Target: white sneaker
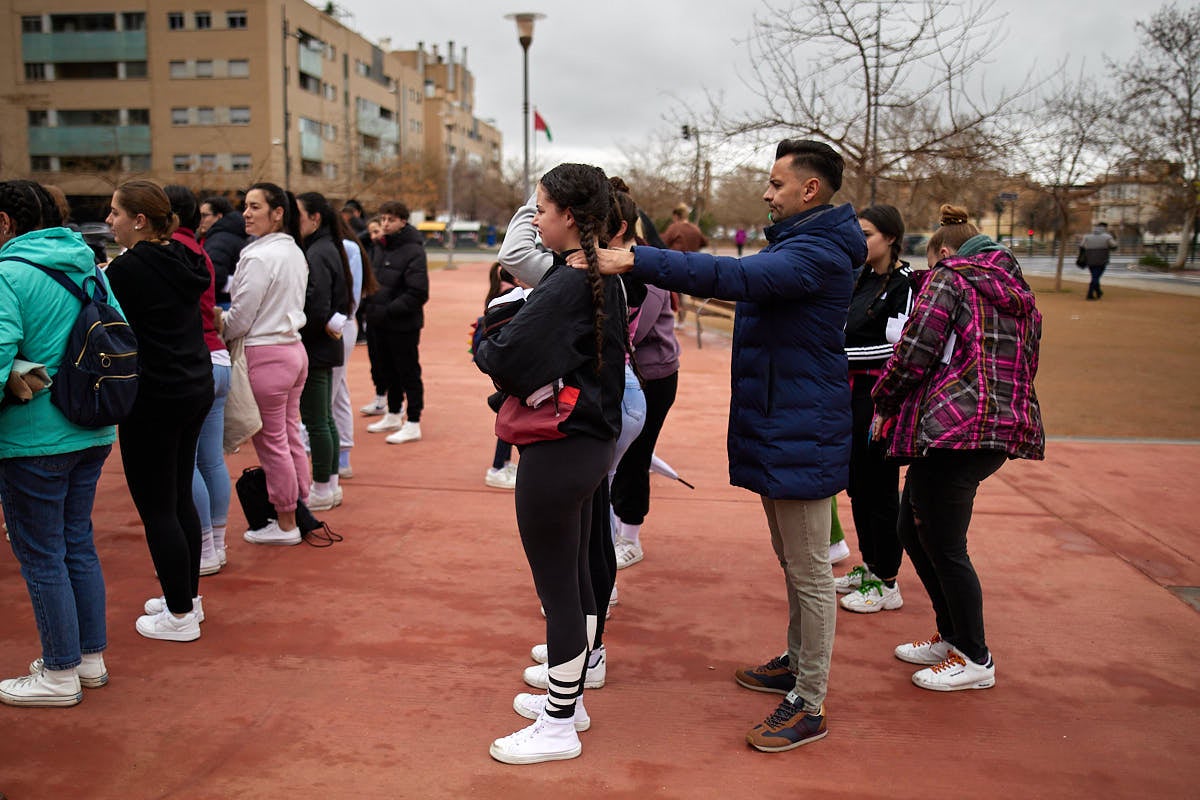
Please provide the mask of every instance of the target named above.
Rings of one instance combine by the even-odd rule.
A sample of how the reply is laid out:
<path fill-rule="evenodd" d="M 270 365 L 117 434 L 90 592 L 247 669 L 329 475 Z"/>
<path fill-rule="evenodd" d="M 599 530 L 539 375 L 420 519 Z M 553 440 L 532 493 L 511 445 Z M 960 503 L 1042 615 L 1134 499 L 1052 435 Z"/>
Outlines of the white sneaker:
<path fill-rule="evenodd" d="M 973 689 L 986 689 L 995 686 L 995 666 L 989 652 L 987 665 L 979 665 L 969 658 L 956 648 L 952 647 L 946 659 L 939 663 L 918 671 L 911 676 L 913 683 L 922 688 L 937 691 L 953 691 Z"/>
<path fill-rule="evenodd" d="M 885 610 L 894 610 L 903 607 L 903 600 L 897 585 L 890 588 L 877 579 L 864 582 L 858 590 L 845 595 L 840 600 L 841 606 L 847 610 L 859 613 L 873 613 Z"/>
<path fill-rule="evenodd" d="M 354 471 L 352 465 L 347 465 L 345 466 L 340 466 L 338 470 L 338 475 L 340 479 L 350 479 L 354 477 Z"/>
<path fill-rule="evenodd" d="M 226 565 L 228 560 L 227 555 L 227 547 L 221 547 L 217 548 L 217 552 L 220 565 L 223 567 Z"/>
<path fill-rule="evenodd" d="M 144 612 L 148 615 L 155 615 L 161 613 L 168 608 L 164 596 L 159 596 L 146 601 L 144 605 Z M 192 610 L 197 618 L 197 622 L 201 623 L 205 621 L 205 616 L 202 603 L 202 596 L 196 596 L 192 602 Z"/>
<path fill-rule="evenodd" d="M 391 434 L 386 438 L 386 442 L 390 444 L 399 444 L 421 440 L 421 430 L 419 422 L 405 421 L 401 427 L 396 432 Z"/>
<path fill-rule="evenodd" d="M 322 493 L 315 489 L 315 485 L 310 485 L 310 493 L 308 501 L 306 504 L 310 511 L 322 511 L 329 510 L 342 504 L 343 498 L 343 491 L 340 486 L 336 487 L 331 487 L 328 492 Z"/>
<path fill-rule="evenodd" d="M 533 661 L 539 664 L 545 664 L 548 660 L 548 648 L 547 644 L 543 643 L 534 646 L 531 650 L 530 654 Z"/>
<path fill-rule="evenodd" d="M 221 559 L 219 553 L 214 550 L 211 557 L 206 557 L 202 554 L 199 571 L 199 576 L 208 576 L 219 573 L 224 563 Z"/>
<path fill-rule="evenodd" d="M 243 536 L 244 540 L 251 543 L 270 545 L 282 545 L 287 546 L 300 544 L 301 540 L 301 534 L 298 527 L 290 530 L 284 530 L 280 528 L 277 520 L 270 520 L 266 526 L 260 529 L 252 529 L 245 532 Z"/>
<path fill-rule="evenodd" d="M 529 719 L 535 720 L 543 715 L 547 700 L 547 695 L 538 695 L 527 693 L 520 693 L 514 698 L 513 707 L 518 714 Z M 582 696 L 576 699 L 573 720 L 576 732 L 586 732 L 590 727 L 590 718 L 583 704 Z"/>
<path fill-rule="evenodd" d="M 872 580 L 879 580 L 862 564 L 856 566 L 843 576 L 834 578 L 835 589 L 838 594 L 847 594 L 855 591 L 859 589 L 865 581 Z"/>
<path fill-rule="evenodd" d="M 485 484 L 490 487 L 495 488 L 513 490 L 516 485 L 516 465 L 509 463 L 499 469 L 493 468 L 488 468 L 485 477 Z"/>
<path fill-rule="evenodd" d="M 367 426 L 367 431 L 371 433 L 379 433 L 395 431 L 400 429 L 404 425 L 405 419 L 402 413 L 393 414 L 389 412 L 384 414 L 382 418 L 376 422 L 372 423 Z"/>
<path fill-rule="evenodd" d="M 491 756 L 502 763 L 519 764 L 541 763 L 546 761 L 571 759 L 580 756 L 582 748 L 572 719 L 559 720 L 543 715 L 531 725 L 508 736 L 495 740 L 490 747 Z"/>
<path fill-rule="evenodd" d="M 837 564 L 849 557 L 851 553 L 846 541 L 844 539 L 829 546 L 829 560 L 831 564 Z"/>
<path fill-rule="evenodd" d="M 900 644 L 894 648 L 895 657 L 905 662 L 922 665 L 935 665 L 940 663 L 948 657 L 952 648 L 948 643 L 941 639 L 940 634 L 936 633 L 928 640 Z"/>
<path fill-rule="evenodd" d="M 165 609 L 157 614 L 149 614 L 138 618 L 135 625 L 137 632 L 146 638 L 181 642 L 194 641 L 201 636 L 199 620 L 195 612 L 189 612 L 181 618 L 176 618 L 169 610 Z"/>
<path fill-rule="evenodd" d="M 13 706 L 38 707 L 61 707 L 77 705 L 82 699 L 81 683 L 76 669 L 58 670 L 49 670 L 42 668 L 36 674 L 0 681 L 0 702 Z"/>
<path fill-rule="evenodd" d="M 87 688 L 100 688 L 109 682 L 109 675 L 104 663 L 102 652 L 93 654 L 84 654 L 81 662 L 75 669 L 81 685 Z M 40 657 L 30 663 L 29 668 L 30 675 L 37 675 L 44 670 L 44 659 Z"/>
<path fill-rule="evenodd" d="M 377 404 L 375 401 L 360 408 L 360 413 L 365 416 L 384 416 L 387 412 L 387 408 L 386 403 L 382 404 Z"/>
<path fill-rule="evenodd" d="M 631 541 L 622 537 L 618 537 L 614 544 L 616 555 L 616 565 L 618 570 L 624 569 L 637 563 L 644 559 L 644 551 L 640 544 Z"/>
<path fill-rule="evenodd" d="M 589 665 L 586 669 L 584 684 L 584 689 L 598 689 L 604 687 L 606 680 L 606 655 L 604 647 L 590 654 Z M 523 675 L 524 682 L 536 688 L 548 689 L 549 685 L 548 672 L 548 665 L 544 662 L 525 669 Z"/>
<path fill-rule="evenodd" d="M 610 594 L 609 603 L 610 608 L 619 604 L 619 598 L 617 586 L 614 581 L 613 589 Z"/>

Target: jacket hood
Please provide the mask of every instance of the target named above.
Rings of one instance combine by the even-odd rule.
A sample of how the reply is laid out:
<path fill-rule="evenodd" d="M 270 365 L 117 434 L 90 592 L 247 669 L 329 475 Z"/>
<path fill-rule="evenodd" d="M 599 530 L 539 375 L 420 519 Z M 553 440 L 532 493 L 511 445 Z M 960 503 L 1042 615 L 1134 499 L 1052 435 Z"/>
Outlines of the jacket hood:
<path fill-rule="evenodd" d="M 1007 249 L 997 246 L 974 255 L 962 255 L 962 247 L 958 255 L 945 259 L 937 265 L 952 270 L 971 284 L 974 289 L 997 308 L 1014 317 L 1025 317 L 1034 312 L 1036 306 L 1034 293 L 1024 279 L 1018 263 Z"/>
<path fill-rule="evenodd" d="M 394 234 L 389 234 L 384 237 L 384 247 L 395 247 L 404 244 L 411 244 L 415 243 L 423 245 L 424 241 L 423 235 L 412 224 L 406 224 L 401 230 Z"/>
<path fill-rule="evenodd" d="M 768 241 L 772 244 L 795 235 L 815 235 L 832 243 L 850 255 L 853 264 L 862 264 L 866 258 L 865 240 L 854 209 L 849 203 L 838 206 L 823 205 L 792 216 L 766 228 L 764 232 Z"/>
<path fill-rule="evenodd" d="M 130 259 L 139 264 L 142 269 L 154 271 L 155 275 L 174 291 L 181 301 L 198 303 L 201 296 L 211 283 L 212 279 L 202 253 L 193 252 L 178 240 L 171 240 L 165 245 L 145 241 L 140 242 L 117 258 Z"/>
<path fill-rule="evenodd" d="M 244 240 L 247 235 L 245 229 L 245 224 L 241 212 L 234 211 L 224 215 L 214 223 L 207 231 L 206 236 L 211 236 L 216 233 L 228 233 L 233 234 Z"/>
<path fill-rule="evenodd" d="M 985 252 L 1007 249 L 998 244 L 985 234 L 981 233 L 969 239 L 958 248 L 957 254 L 961 256 L 970 256 Z"/>
<path fill-rule="evenodd" d="M 0 250 L 0 257 L 10 255 L 22 257 L 46 267 L 69 273 L 92 274 L 96 268 L 94 253 L 80 234 L 65 227 L 55 227 L 28 232 L 6 242 Z"/>

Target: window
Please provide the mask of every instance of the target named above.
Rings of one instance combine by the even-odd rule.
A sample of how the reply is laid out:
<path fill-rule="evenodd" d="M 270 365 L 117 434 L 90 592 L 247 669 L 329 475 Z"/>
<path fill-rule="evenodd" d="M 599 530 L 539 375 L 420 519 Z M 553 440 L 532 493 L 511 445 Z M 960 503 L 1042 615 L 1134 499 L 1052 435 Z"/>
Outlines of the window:
<path fill-rule="evenodd" d="M 169 12 L 167 16 L 168 18 L 168 26 L 169 30 L 181 30 L 185 29 L 185 18 L 183 12 Z"/>
<path fill-rule="evenodd" d="M 195 63 L 195 76 L 198 78 L 211 78 L 213 75 L 213 62 L 210 60 L 197 60 Z"/>
<path fill-rule="evenodd" d="M 189 109 L 185 107 L 177 107 L 171 109 L 171 125 L 188 125 L 190 121 L 189 114 Z"/>
<path fill-rule="evenodd" d="M 318 94 L 321 94 L 320 80 L 303 72 L 299 72 L 299 85 L 303 90 Z"/>
<path fill-rule="evenodd" d="M 25 76 L 26 81 L 42 81 L 46 80 L 46 65 L 43 63 L 28 63 L 24 64 Z"/>
<path fill-rule="evenodd" d="M 330 141 L 335 141 L 337 137 L 337 129 L 336 125 L 325 123 L 322 127 L 322 134 L 324 138 Z"/>
<path fill-rule="evenodd" d="M 58 112 L 58 125 L 63 126 L 115 126 L 119 124 L 119 111 L 115 109 L 60 110 Z"/>
<path fill-rule="evenodd" d="M 45 127 L 49 126 L 49 113 L 45 110 L 28 110 L 28 127 Z"/>
<path fill-rule="evenodd" d="M 212 28 L 212 17 L 210 12 L 206 11 L 198 11 L 194 13 L 194 18 L 195 28 L 198 30 L 207 30 Z"/>
<path fill-rule="evenodd" d="M 47 156 L 31 156 L 30 161 L 30 165 L 31 171 L 38 172 L 46 172 L 51 171 L 52 167 L 51 161 L 51 157 Z"/>
<path fill-rule="evenodd" d="M 84 62 L 80 63 L 57 63 L 55 74 L 58 79 L 68 80 L 116 79 L 118 75 L 117 62 Z"/>
<path fill-rule="evenodd" d="M 233 154 L 231 157 L 231 169 L 235 172 L 247 172 L 251 170 L 252 166 L 251 154 Z"/>
<path fill-rule="evenodd" d="M 43 18 L 40 15 L 36 16 L 21 16 L 22 33 L 39 33 L 43 32 Z"/>
<path fill-rule="evenodd" d="M 175 172 L 190 172 L 192 169 L 192 157 L 188 155 L 175 154 L 173 158 L 173 168 Z"/>
<path fill-rule="evenodd" d="M 59 161 L 59 170 L 66 172 L 105 172 L 117 170 L 120 164 L 118 157 L 104 156 L 95 157 L 89 156 L 60 156 Z"/>
<path fill-rule="evenodd" d="M 301 160 L 301 170 L 303 175 L 313 177 L 320 177 L 322 174 L 322 162 L 309 160 Z"/>
<path fill-rule="evenodd" d="M 331 180 L 336 180 L 337 176 L 337 164 L 332 162 L 326 162 L 324 165 L 324 177 Z"/>
<path fill-rule="evenodd" d="M 127 112 L 127 124 L 132 125 L 149 125 L 150 122 L 148 109 L 129 109 Z"/>
<path fill-rule="evenodd" d="M 233 125 L 248 125 L 251 121 L 251 112 L 249 107 L 230 107 L 229 112 L 229 122 Z"/>
<path fill-rule="evenodd" d="M 228 77 L 249 77 L 249 64 L 248 60 L 241 60 L 230 60 L 228 63 Z"/>
<path fill-rule="evenodd" d="M 329 101 L 336 101 L 337 97 L 337 91 L 336 86 L 324 82 L 323 87 L 324 98 Z"/>
<path fill-rule="evenodd" d="M 133 172 L 146 172 L 150 171 L 151 165 L 151 159 L 150 155 L 132 155 L 122 157 L 127 160 L 128 165 L 126 169 Z"/>
<path fill-rule="evenodd" d="M 243 29 L 247 28 L 247 11 L 227 11 L 226 16 L 227 29 Z"/>
<path fill-rule="evenodd" d="M 170 61 L 169 70 L 170 77 L 173 79 L 185 78 L 189 77 L 188 65 L 186 61 L 173 61 Z"/>
<path fill-rule="evenodd" d="M 201 153 L 199 159 L 199 165 L 201 170 L 215 170 L 217 167 L 217 158 L 215 154 L 205 153 Z"/>
<path fill-rule="evenodd" d="M 113 13 L 102 14 L 56 14 L 51 16 L 51 31 L 56 32 L 73 32 L 112 31 L 116 29 L 116 17 Z"/>
<path fill-rule="evenodd" d="M 125 78 L 143 78 L 147 77 L 147 61 L 131 61 L 125 62 Z"/>
<path fill-rule="evenodd" d="M 122 14 L 122 26 L 123 30 L 130 31 L 145 30 L 146 15 L 142 12 L 126 12 Z"/>
<path fill-rule="evenodd" d="M 213 125 L 215 122 L 215 110 L 211 107 L 199 107 L 197 110 L 197 124 L 202 125 Z"/>

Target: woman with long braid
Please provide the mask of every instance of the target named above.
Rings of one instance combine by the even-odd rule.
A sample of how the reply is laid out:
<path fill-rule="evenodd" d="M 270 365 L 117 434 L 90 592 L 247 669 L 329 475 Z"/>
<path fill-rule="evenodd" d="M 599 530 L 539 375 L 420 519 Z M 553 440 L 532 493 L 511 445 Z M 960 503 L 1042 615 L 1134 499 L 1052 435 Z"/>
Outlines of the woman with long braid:
<path fill-rule="evenodd" d="M 578 395 L 572 411 L 561 415 L 555 438 L 523 446 L 514 498 L 520 536 L 546 616 L 549 694 L 543 710 L 534 724 L 492 743 L 491 756 L 504 763 L 534 763 L 578 757 L 581 748 L 576 728 L 587 715 L 580 713 L 585 668 L 597 626 L 597 609 L 589 569 L 588 549 L 593 521 L 593 498 L 612 462 L 620 426 L 626 332 L 622 294 L 617 282 L 599 275 L 596 249 L 614 211 L 614 193 L 602 169 L 582 164 L 562 164 L 547 173 L 539 184 L 534 222 L 546 246 L 555 252 L 554 263 L 513 318 L 480 344 L 474 360 L 502 391 L 529 406 L 531 397 L 561 383 L 565 393 Z M 567 267 L 565 255 L 580 250 L 589 266 L 586 271 Z"/>

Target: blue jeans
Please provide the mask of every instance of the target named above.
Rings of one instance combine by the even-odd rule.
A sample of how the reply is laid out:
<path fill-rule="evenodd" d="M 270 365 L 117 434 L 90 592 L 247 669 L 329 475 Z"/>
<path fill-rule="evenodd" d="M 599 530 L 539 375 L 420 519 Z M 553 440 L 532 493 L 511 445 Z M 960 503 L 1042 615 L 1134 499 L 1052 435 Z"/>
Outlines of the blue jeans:
<path fill-rule="evenodd" d="M 202 425 L 197 447 L 192 485 L 193 500 L 200 520 L 202 530 L 211 530 L 214 524 L 220 526 L 226 524 L 231 497 L 231 482 L 223 452 L 224 411 L 231 381 L 231 366 L 212 364 L 215 391 L 213 404 Z"/>
<path fill-rule="evenodd" d="M 94 545 L 91 517 L 97 482 L 112 446 L 106 445 L 61 454 L 0 460 L 0 493 L 12 548 L 26 582 L 42 644 L 42 656 L 48 669 L 57 670 L 69 669 L 81 664 L 81 654 L 98 653 L 107 648 L 105 587 L 101 566 Z"/>
<path fill-rule="evenodd" d="M 627 363 L 625 367 L 625 384 L 622 402 L 622 425 L 616 444 L 614 459 L 610 466 L 607 476 L 608 486 L 610 491 L 619 465 L 627 450 L 640 434 L 645 423 L 647 410 L 646 396 L 631 365 Z M 615 538 L 618 519 L 610 504 L 609 510 L 610 520 L 610 532 Z"/>

